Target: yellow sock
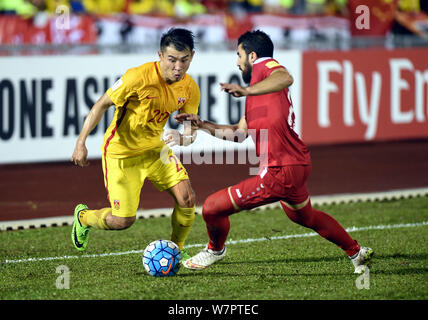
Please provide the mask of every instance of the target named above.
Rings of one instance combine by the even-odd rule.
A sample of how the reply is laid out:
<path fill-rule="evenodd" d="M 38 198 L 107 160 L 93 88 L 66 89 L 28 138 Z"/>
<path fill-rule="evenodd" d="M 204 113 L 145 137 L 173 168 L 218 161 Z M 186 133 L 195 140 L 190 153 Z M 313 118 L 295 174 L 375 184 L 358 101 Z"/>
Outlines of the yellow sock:
<path fill-rule="evenodd" d="M 188 234 L 189 234 L 193 224 L 195 216 L 195 206 L 191 208 L 183 208 L 175 204 L 173 214 L 172 212 L 171 220 L 172 230 L 171 241 L 175 242 L 179 246 L 180 250 L 184 249 L 184 243 L 187 238 Z"/>
<path fill-rule="evenodd" d="M 106 218 L 109 213 L 111 213 L 111 208 L 102 208 L 104 209 L 96 210 L 82 210 L 79 214 L 79 219 L 82 224 L 86 226 L 90 226 L 101 230 L 108 230 L 110 229 L 107 224 L 106 222 Z"/>

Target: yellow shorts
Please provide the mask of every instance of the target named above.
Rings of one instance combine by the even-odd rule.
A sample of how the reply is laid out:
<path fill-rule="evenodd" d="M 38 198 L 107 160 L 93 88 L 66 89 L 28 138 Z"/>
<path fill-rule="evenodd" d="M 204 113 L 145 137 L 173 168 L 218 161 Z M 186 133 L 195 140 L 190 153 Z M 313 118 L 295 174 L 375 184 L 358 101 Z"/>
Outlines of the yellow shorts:
<path fill-rule="evenodd" d="M 152 183 L 159 191 L 163 191 L 172 187 L 181 181 L 189 179 L 187 171 L 169 147 L 163 151 L 161 157 L 160 150 L 150 150 L 141 155 L 133 157 L 120 159 L 112 158 L 104 155 L 102 163 L 103 169 L 105 186 L 112 209 L 112 214 L 121 217 L 131 217 L 135 216 L 139 205 L 140 195 L 145 179 L 149 179 Z"/>

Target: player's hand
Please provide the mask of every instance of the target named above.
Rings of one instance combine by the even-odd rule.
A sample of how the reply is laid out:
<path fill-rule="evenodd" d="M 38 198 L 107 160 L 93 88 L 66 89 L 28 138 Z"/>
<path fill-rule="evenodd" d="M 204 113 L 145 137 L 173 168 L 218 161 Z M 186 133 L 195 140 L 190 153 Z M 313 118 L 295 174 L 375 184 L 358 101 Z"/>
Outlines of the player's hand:
<path fill-rule="evenodd" d="M 194 130 L 202 129 L 203 123 L 203 122 L 199 117 L 198 115 L 194 114 L 193 114 L 182 113 L 175 116 L 174 115 L 175 120 L 181 124 L 182 124 L 186 121 L 190 121 L 191 123 L 191 129 Z"/>
<path fill-rule="evenodd" d="M 181 137 L 181 135 L 179 131 L 173 129 L 169 129 L 164 132 L 163 139 L 165 143 L 166 144 L 170 147 L 172 147 L 176 145 L 180 145 Z"/>
<path fill-rule="evenodd" d="M 240 86 L 239 84 L 231 83 L 220 83 L 221 91 L 225 91 L 225 92 L 230 94 L 234 96 L 234 97 L 238 97 L 247 96 L 248 94 L 247 88 L 245 87 Z"/>
<path fill-rule="evenodd" d="M 164 132 L 163 139 L 166 144 L 170 147 L 172 147 L 176 145 L 183 146 L 187 146 L 194 142 L 196 138 L 196 132 L 195 130 L 192 134 L 186 135 L 182 134 L 178 131 L 173 129 L 169 129 Z"/>
<path fill-rule="evenodd" d="M 87 166 L 90 164 L 88 160 L 87 159 L 88 152 L 86 147 L 85 144 L 79 143 L 77 143 L 72 156 L 71 161 L 76 165 L 83 167 Z"/>

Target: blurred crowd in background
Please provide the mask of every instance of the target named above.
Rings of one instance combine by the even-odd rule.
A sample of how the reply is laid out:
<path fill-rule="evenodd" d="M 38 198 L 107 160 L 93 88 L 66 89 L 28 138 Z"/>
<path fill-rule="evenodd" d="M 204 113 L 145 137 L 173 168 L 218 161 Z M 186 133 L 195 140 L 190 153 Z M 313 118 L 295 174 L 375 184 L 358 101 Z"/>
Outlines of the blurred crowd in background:
<path fill-rule="evenodd" d="M 268 32 L 274 41 L 283 47 L 305 49 L 310 41 L 318 40 L 333 43 L 340 48 L 346 39 L 361 36 L 384 37 L 390 35 L 405 35 L 428 40 L 428 0 L 0 0 L 0 45 L 35 44 L 85 44 L 89 43 L 101 45 L 132 44 L 157 45 L 159 34 L 171 26 L 183 26 L 192 29 L 197 36 L 198 43 L 213 47 L 231 42 L 246 30 L 258 28 Z M 355 22 L 364 11 L 356 9 L 361 5 L 365 5 L 370 11 L 369 28 L 359 28 Z"/>
<path fill-rule="evenodd" d="M 0 0 L 0 11 L 3 13 L 10 13 L 29 17 L 34 15 L 40 11 L 44 11 L 54 14 L 60 5 L 64 5 L 70 8 L 73 13 L 83 13 L 107 15 L 122 13 L 145 15 L 153 15 L 151 14 L 185 18 L 200 14 L 211 13 L 228 12 L 237 15 L 266 12 L 301 14 L 346 14 L 346 6 L 347 0 Z"/>

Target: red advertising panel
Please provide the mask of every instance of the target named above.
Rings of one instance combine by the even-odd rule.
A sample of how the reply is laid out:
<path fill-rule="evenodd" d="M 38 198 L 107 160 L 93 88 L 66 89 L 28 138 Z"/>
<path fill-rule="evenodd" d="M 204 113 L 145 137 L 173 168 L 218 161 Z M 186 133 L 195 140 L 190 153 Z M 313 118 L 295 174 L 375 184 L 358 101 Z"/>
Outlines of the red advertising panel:
<path fill-rule="evenodd" d="M 403 49 L 387 50 L 383 49 L 363 50 L 358 50 L 343 52 L 303 52 L 302 78 L 302 137 L 309 144 L 339 143 L 373 141 L 428 137 L 428 47 L 419 49 Z"/>

